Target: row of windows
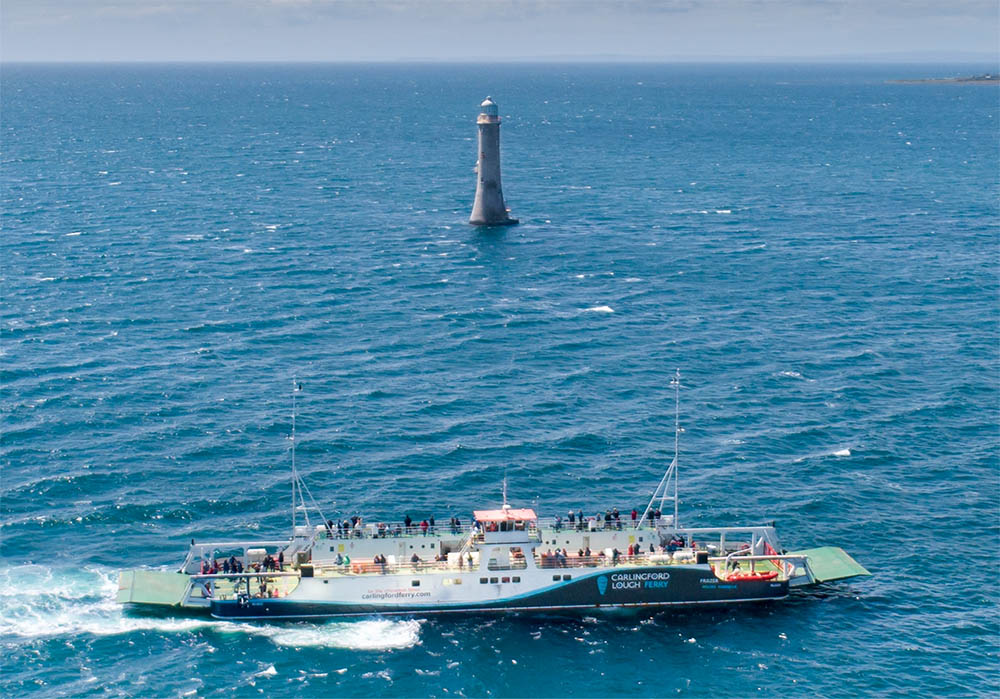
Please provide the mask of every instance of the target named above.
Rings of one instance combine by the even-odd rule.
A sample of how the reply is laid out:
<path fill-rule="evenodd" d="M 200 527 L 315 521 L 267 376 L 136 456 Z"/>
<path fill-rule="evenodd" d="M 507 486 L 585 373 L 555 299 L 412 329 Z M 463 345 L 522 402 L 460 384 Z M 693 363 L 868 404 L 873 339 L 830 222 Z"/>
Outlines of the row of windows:
<path fill-rule="evenodd" d="M 479 580 L 480 584 L 515 583 L 520 583 L 522 579 L 518 576 L 504 577 L 481 577 Z M 553 581 L 568 581 L 572 579 L 572 575 L 566 574 L 561 575 L 552 575 Z M 461 585 L 463 579 L 459 578 L 443 580 L 445 585 Z M 411 580 L 411 587 L 420 587 L 420 580 Z"/>
<path fill-rule="evenodd" d="M 518 576 L 509 577 L 506 576 L 502 577 L 493 577 L 489 578 L 483 577 L 479 579 L 480 584 L 485 584 L 490 583 L 494 584 L 499 583 L 520 583 L 522 579 Z"/>

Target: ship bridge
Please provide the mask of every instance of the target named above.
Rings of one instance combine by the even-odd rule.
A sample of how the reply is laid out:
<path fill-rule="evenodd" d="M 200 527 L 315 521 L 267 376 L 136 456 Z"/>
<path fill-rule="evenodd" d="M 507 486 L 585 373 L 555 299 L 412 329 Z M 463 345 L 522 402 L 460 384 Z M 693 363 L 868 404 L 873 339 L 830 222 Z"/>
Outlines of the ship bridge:
<path fill-rule="evenodd" d="M 474 510 L 474 516 L 481 529 L 481 542 L 486 544 L 503 543 L 536 543 L 539 539 L 537 528 L 537 516 L 533 509 L 527 508 L 512 508 L 505 505 L 502 509 L 494 510 Z"/>

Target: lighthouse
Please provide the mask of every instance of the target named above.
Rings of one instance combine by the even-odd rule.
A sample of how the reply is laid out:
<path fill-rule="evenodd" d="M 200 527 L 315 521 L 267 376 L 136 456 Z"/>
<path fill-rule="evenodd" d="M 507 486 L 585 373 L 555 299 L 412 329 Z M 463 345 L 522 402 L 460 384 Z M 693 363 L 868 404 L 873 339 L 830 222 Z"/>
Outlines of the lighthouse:
<path fill-rule="evenodd" d="M 501 120 L 498 113 L 498 105 L 488 96 L 481 104 L 481 111 L 477 119 L 479 133 L 478 138 L 477 186 L 474 203 L 469 223 L 473 225 L 488 226 L 517 224 L 518 220 L 510 217 L 505 204 L 501 182 L 499 137 Z"/>

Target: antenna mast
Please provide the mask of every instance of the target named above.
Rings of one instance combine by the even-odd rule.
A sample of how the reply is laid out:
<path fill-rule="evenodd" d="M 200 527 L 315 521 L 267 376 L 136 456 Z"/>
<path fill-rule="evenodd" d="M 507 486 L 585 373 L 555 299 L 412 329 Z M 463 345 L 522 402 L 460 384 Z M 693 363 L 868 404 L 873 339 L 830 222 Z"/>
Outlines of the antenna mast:
<path fill-rule="evenodd" d="M 672 382 L 675 388 L 675 452 L 673 461 L 674 477 L 674 493 L 673 497 L 674 505 L 674 511 L 673 522 L 675 530 L 679 526 L 678 515 L 679 500 L 678 495 L 678 472 L 679 438 L 680 431 L 679 420 L 679 398 L 680 374 L 679 367 L 676 371 L 674 380 Z"/>
<path fill-rule="evenodd" d="M 679 435 L 682 430 L 679 425 L 679 400 L 680 372 L 678 368 L 671 383 L 675 390 L 675 445 L 674 458 L 653 493 L 650 500 L 641 517 L 636 522 L 637 529 L 648 516 L 658 498 L 661 512 L 668 500 L 673 500 L 673 518 L 672 525 L 675 530 L 679 527 L 679 495 L 678 472 L 679 442 Z M 673 481 L 673 493 L 670 495 L 670 486 Z"/>
<path fill-rule="evenodd" d="M 292 532 L 294 537 L 296 521 L 298 478 L 296 467 L 296 438 L 297 394 L 299 387 L 296 377 L 293 375 L 292 408 L 291 449 L 292 487 Z"/>

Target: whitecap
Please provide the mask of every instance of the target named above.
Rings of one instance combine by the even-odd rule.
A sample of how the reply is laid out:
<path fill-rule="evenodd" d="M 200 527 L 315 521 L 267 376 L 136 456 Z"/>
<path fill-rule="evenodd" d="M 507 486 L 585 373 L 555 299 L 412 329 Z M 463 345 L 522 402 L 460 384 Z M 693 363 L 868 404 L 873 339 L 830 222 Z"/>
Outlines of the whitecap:
<path fill-rule="evenodd" d="M 842 449 L 832 452 L 833 456 L 843 457 L 847 457 L 851 456 L 851 452 L 849 448 Z"/>
<path fill-rule="evenodd" d="M 278 645 L 292 647 L 307 647 L 336 648 L 356 650 L 376 650 L 409 648 L 419 643 L 420 623 L 414 620 L 402 620 L 375 619 L 369 620 L 342 622 L 334 622 L 322 625 L 280 626 L 238 626 L 240 630 L 252 635 L 265 637 Z"/>
<path fill-rule="evenodd" d="M 730 214 L 733 212 L 729 209 L 720 209 L 715 211 L 716 214 Z"/>
<path fill-rule="evenodd" d="M 362 650 L 404 649 L 419 644 L 420 623 L 414 620 L 366 620 L 313 625 L 272 626 L 242 624 L 203 617 L 129 617 L 115 600 L 118 588 L 117 573 L 89 568 L 81 570 L 55 570 L 39 565 L 21 565 L 0 569 L 0 635 L 20 638 L 77 637 L 81 635 L 110 636 L 145 631 L 164 633 L 188 633 L 205 630 L 221 633 L 240 633 L 266 638 L 278 646 L 336 648 Z"/>
<path fill-rule="evenodd" d="M 585 309 L 584 308 L 584 312 L 609 313 L 613 313 L 614 311 L 611 307 L 604 305 L 600 306 L 596 306 Z"/>
<path fill-rule="evenodd" d="M 73 237 L 80 236 L 82 232 L 78 231 L 74 231 L 76 232 L 72 232 L 65 234 L 64 233 L 64 237 Z"/>

